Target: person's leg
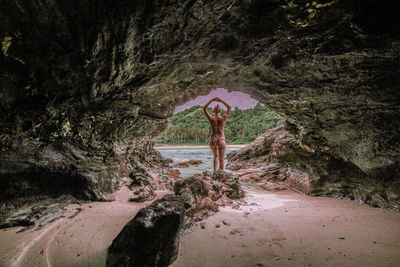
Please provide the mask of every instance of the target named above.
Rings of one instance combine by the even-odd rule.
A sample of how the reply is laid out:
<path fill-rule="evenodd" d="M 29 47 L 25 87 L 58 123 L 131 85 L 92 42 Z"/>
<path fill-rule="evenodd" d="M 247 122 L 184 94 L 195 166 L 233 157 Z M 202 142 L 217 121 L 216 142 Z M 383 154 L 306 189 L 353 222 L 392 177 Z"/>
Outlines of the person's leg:
<path fill-rule="evenodd" d="M 219 161 L 219 165 L 220 169 L 224 170 L 224 156 L 226 148 L 226 144 L 225 141 L 221 141 L 223 142 L 220 142 L 218 147 Z"/>
<path fill-rule="evenodd" d="M 217 168 L 218 162 L 218 147 L 214 144 L 210 144 L 210 147 L 213 153 L 214 157 L 213 163 L 214 173 L 215 173 Z"/>

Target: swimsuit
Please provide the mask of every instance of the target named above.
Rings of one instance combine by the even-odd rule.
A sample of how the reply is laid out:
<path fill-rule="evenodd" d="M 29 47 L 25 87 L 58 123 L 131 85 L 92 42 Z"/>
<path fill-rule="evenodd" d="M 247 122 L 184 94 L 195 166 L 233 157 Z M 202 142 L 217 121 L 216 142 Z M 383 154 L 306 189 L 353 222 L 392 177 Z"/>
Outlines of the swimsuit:
<path fill-rule="evenodd" d="M 223 141 L 226 139 L 222 138 L 212 138 L 212 142 L 215 142 L 213 143 L 218 144 L 218 143 Z"/>
<path fill-rule="evenodd" d="M 220 138 L 212 137 L 211 139 L 211 143 L 217 144 L 225 140 L 224 138 Z M 223 129 L 224 126 L 223 125 L 221 126 L 216 126 L 212 127 L 213 129 L 220 128 L 218 129 Z"/>

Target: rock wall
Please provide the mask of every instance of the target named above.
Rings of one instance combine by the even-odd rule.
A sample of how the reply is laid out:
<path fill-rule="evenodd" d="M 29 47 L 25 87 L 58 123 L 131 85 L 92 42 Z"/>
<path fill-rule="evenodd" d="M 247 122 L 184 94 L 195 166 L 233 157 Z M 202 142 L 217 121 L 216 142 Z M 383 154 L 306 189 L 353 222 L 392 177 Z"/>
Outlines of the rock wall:
<path fill-rule="evenodd" d="M 114 190 L 119 178 L 129 173 L 138 164 L 154 170 L 163 165 L 158 154 L 153 148 L 152 138 L 166 127 L 166 120 L 172 113 L 175 106 L 219 86 L 247 92 L 286 118 L 291 132 L 310 148 L 355 166 L 363 173 L 382 182 L 398 181 L 399 160 L 400 48 L 398 2 L 393 0 L 382 3 L 377 0 L 364 1 L 342 0 L 333 2 L 317 1 L 309 6 L 303 1 L 265 0 L 211 1 L 189 0 L 164 1 L 92 0 L 72 1 L 39 0 L 34 2 L 7 1 L 0 11 L 0 38 L 2 45 L 0 56 L 0 112 L 1 170 L 2 178 L 2 198 L 7 199 L 10 181 L 39 170 L 45 182 L 50 177 L 73 173 L 74 181 L 83 181 L 78 192 L 66 187 L 60 193 L 74 194 L 82 197 L 99 198 Z M 21 178 L 28 187 L 35 186 L 25 178 Z"/>
<path fill-rule="evenodd" d="M 362 203 L 366 203 L 376 207 L 389 208 L 400 212 L 400 180 L 383 180 L 366 174 L 354 164 L 333 156 L 328 153 L 315 150 L 302 143 L 301 139 L 289 132 L 284 125 L 269 130 L 258 138 L 251 144 L 237 151 L 232 151 L 227 155 L 228 159 L 227 168 L 232 170 L 239 175 L 241 180 L 261 183 L 262 186 L 273 190 L 284 185 L 297 191 L 312 195 L 323 196 L 333 196 L 339 198 L 352 199 Z"/>

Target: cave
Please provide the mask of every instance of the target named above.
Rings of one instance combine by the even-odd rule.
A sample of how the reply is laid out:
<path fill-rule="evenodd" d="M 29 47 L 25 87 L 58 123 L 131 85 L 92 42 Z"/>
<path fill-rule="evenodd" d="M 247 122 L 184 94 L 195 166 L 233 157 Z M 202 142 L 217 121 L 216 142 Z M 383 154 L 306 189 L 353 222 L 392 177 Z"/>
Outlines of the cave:
<path fill-rule="evenodd" d="M 135 181 L 138 197 L 149 201 L 155 198 L 154 189 L 159 191 L 157 198 L 171 191 L 183 193 L 182 188 L 193 188 L 181 181 L 176 184 L 171 177 L 171 166 L 154 147 L 154 139 L 164 131 L 175 107 L 220 87 L 245 92 L 284 118 L 284 125 L 267 133 L 250 147 L 228 156 L 234 170 L 246 162 L 259 168 L 267 162 L 279 166 L 270 174 L 281 179 L 284 185 L 299 192 L 299 197 L 312 203 L 347 203 L 346 209 L 339 206 L 326 217 L 345 228 L 343 213 L 357 221 L 349 212 L 358 207 L 366 210 L 363 218 L 386 218 L 392 235 L 381 234 L 386 238 L 399 238 L 400 184 L 400 109 L 400 39 L 399 2 L 392 0 L 382 3 L 377 0 L 300 1 L 270 0 L 202 1 L 198 0 L 154 1 L 137 0 L 65 1 L 41 0 L 33 2 L 20 0 L 4 2 L 0 14 L 0 104 L 0 201 L 0 220 L 1 234 L 12 247 L 26 242 L 30 247 L 13 254 L 9 248 L 0 246 L 3 256 L 0 265 L 27 266 L 34 257 L 47 257 L 39 260 L 62 264 L 72 257 L 49 257 L 51 248 L 35 249 L 41 241 L 36 234 L 50 232 L 67 219 L 75 221 L 89 211 L 101 213 L 100 203 L 109 208 L 110 217 L 118 218 L 119 229 L 112 229 L 113 238 L 140 208 L 150 205 L 136 216 L 173 206 L 176 215 L 164 213 L 178 223 L 182 223 L 183 213 L 194 212 L 187 200 L 183 206 L 178 195 L 148 202 L 112 209 L 110 205 L 129 198 L 127 188 L 121 194 L 121 186 L 128 180 Z M 379 257 L 372 252 L 357 262 L 355 249 L 346 257 L 343 250 L 328 247 L 330 252 L 297 250 L 293 245 L 301 241 L 289 224 L 284 230 L 294 239 L 291 255 L 269 251 L 264 258 L 250 257 L 246 264 L 261 266 L 286 261 L 320 265 L 335 251 L 334 260 L 354 266 L 372 262 L 378 265 L 400 264 L 400 258 L 389 252 L 400 248 L 391 239 L 388 258 Z M 279 223 L 286 218 L 280 215 L 265 224 L 271 235 L 256 242 L 259 246 L 282 247 L 287 242 Z M 296 209 L 295 219 L 301 222 L 301 204 L 289 201 L 274 209 L 288 216 Z M 367 239 L 383 254 L 385 240 L 377 236 L 379 226 L 361 224 L 375 239 Z M 88 264 L 94 255 L 75 251 L 71 264 Z M 243 197 L 236 180 L 220 175 L 235 191 L 235 197 Z M 344 243 L 357 237 L 334 236 L 332 229 L 328 237 Z M 223 232 L 225 236 L 241 236 L 243 230 L 231 228 L 233 234 Z M 93 260 L 100 265 L 105 265 L 106 253 Z M 176 260 L 177 249 L 169 247 L 163 253 L 173 253 Z M 359 228 L 357 242 L 365 237 Z M 233 253 L 225 258 L 234 263 L 235 258 Z M 14 235 L 26 235 L 26 240 L 16 239 Z M 222 212 L 205 220 L 215 220 Z M 326 230 L 330 226 L 327 222 L 320 226 Z M 112 247 L 125 243 L 123 238 Z M 172 225 L 167 229 L 183 230 Z M 255 226 L 254 235 L 262 230 Z M 200 229 L 187 236 L 196 236 Z"/>

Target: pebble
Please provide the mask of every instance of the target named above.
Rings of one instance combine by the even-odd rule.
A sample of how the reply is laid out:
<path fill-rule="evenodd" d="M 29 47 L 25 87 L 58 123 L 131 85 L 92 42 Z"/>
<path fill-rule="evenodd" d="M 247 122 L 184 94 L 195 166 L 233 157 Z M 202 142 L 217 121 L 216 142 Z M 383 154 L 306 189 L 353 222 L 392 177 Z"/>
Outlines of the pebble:
<path fill-rule="evenodd" d="M 227 226 L 231 226 L 231 222 L 230 222 L 226 220 L 225 221 L 224 219 L 223 224 Z"/>
<path fill-rule="evenodd" d="M 205 229 L 206 227 L 204 223 L 201 223 L 200 225 L 201 229 Z"/>
<path fill-rule="evenodd" d="M 215 226 L 216 228 L 220 228 L 220 224 L 216 224 Z"/>

